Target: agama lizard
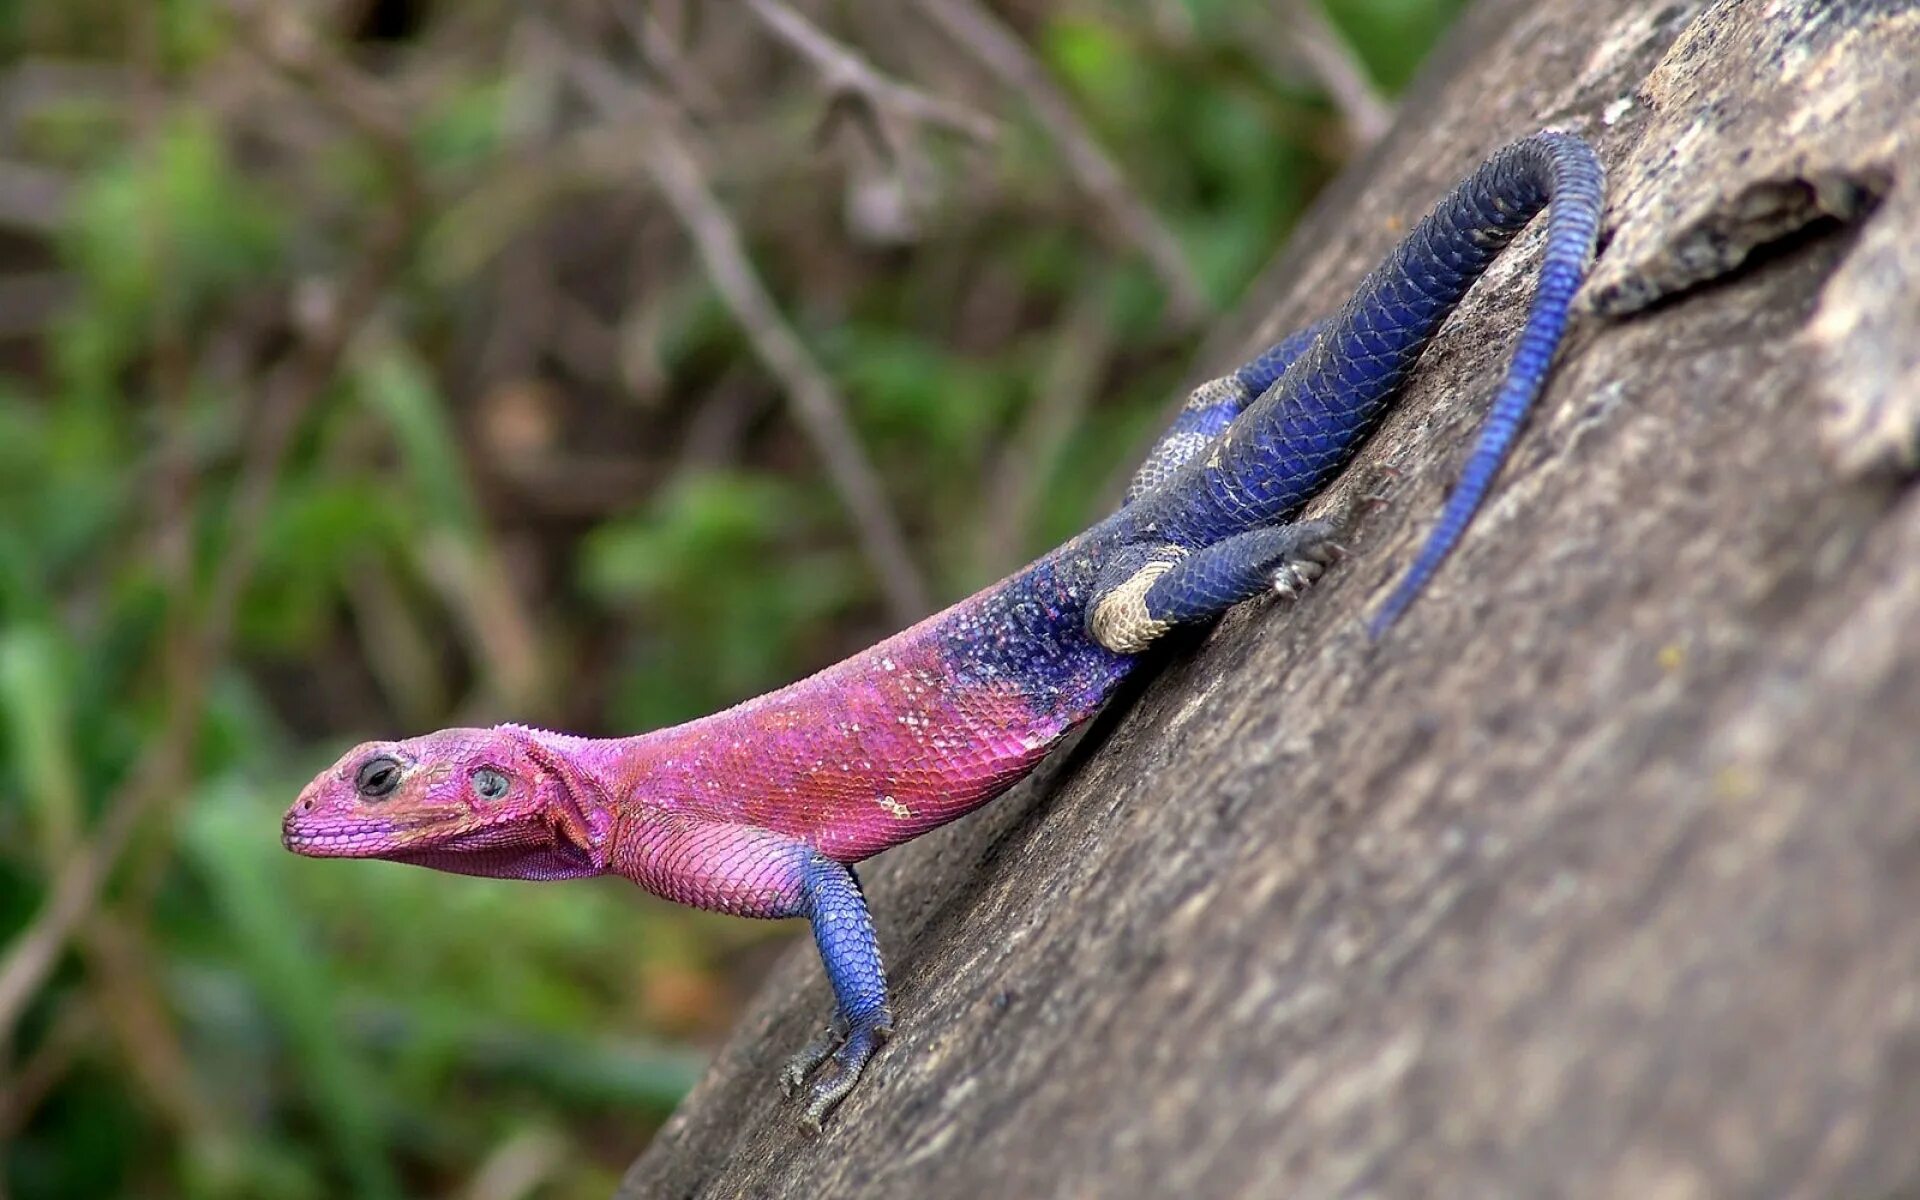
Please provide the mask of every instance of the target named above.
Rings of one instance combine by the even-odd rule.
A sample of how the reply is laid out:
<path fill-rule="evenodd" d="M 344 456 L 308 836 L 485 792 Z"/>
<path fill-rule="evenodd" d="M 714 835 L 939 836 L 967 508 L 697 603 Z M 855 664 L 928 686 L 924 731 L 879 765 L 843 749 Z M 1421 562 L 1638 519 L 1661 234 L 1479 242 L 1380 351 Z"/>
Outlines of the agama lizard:
<path fill-rule="evenodd" d="M 387 859 L 476 876 L 552 880 L 616 873 L 674 902 L 751 917 L 808 917 L 838 1005 L 834 1021 L 781 1074 L 789 1093 L 807 1088 L 804 1121 L 813 1128 L 851 1090 L 893 1024 L 874 926 L 853 865 L 956 819 L 1002 793 L 1096 711 L 1158 637 L 1173 626 L 1203 622 L 1267 590 L 1297 593 L 1339 554 L 1332 521 L 1291 519 L 1327 484 L 1385 413 L 1435 332 L 1491 261 L 1545 207 L 1550 212 L 1536 295 L 1504 381 L 1437 527 L 1371 623 L 1378 635 L 1405 610 L 1466 529 L 1540 391 L 1596 245 L 1604 172 L 1589 146 L 1570 134 L 1544 132 L 1501 149 L 1442 201 L 1330 319 L 1282 341 L 1232 374 L 1199 386 L 1138 473 L 1118 511 L 1007 579 L 816 675 L 701 720 L 632 737 L 593 739 L 508 725 L 357 745 L 307 786 L 283 819 L 283 844 L 303 856 Z"/>

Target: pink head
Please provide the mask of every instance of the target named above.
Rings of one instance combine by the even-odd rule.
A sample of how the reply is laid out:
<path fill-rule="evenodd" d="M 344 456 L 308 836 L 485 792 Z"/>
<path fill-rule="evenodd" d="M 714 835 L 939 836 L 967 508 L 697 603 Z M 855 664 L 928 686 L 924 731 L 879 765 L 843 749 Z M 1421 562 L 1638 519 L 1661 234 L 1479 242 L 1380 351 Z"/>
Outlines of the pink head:
<path fill-rule="evenodd" d="M 370 858 L 412 863 L 464 874 L 527 879 L 571 878 L 603 873 L 609 861 L 611 812 L 603 790 L 557 743 L 567 739 L 510 725 L 487 729 L 455 728 L 401 741 L 365 743 L 355 747 L 306 786 L 283 819 L 283 843 L 290 851 L 310 857 Z"/>

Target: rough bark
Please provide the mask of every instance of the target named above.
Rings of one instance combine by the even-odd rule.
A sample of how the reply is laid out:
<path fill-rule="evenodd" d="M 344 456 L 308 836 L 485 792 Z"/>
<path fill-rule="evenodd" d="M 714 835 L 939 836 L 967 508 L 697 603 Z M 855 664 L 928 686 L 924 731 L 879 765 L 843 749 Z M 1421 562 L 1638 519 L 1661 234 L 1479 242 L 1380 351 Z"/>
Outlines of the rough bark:
<path fill-rule="evenodd" d="M 978 815 L 885 858 L 866 877 L 896 986 L 897 1035 L 821 1138 L 804 1137 L 773 1076 L 830 1010 L 811 947 L 796 947 L 707 1078 L 627 1177 L 625 1196 L 1891 1196 L 1920 1186 L 1920 515 L 1893 472 L 1913 460 L 1920 307 L 1920 139 L 1913 138 L 1920 23 L 1913 4 L 1851 0 L 1485 0 L 1464 23 L 1381 150 L 1324 204 L 1210 367 L 1328 309 L 1438 195 L 1494 146 L 1550 122 L 1583 130 L 1614 171 L 1613 238 L 1594 290 L 1611 311 L 1666 297 L 1635 316 L 1583 314 L 1520 449 L 1459 552 L 1389 638 L 1369 645 L 1359 625 L 1429 527 L 1519 324 L 1535 240 L 1503 259 L 1431 351 L 1405 403 L 1361 460 L 1400 468 L 1392 503 L 1366 520 L 1349 559 L 1298 605 L 1245 605 L 1118 704 L 1045 775 Z"/>

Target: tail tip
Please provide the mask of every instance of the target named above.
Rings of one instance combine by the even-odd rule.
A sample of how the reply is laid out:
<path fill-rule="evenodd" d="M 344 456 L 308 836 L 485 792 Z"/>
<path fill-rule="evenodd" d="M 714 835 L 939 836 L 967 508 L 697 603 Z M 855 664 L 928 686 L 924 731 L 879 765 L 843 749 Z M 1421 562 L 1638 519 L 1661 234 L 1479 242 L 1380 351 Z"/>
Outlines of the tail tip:
<path fill-rule="evenodd" d="M 1392 627 L 1404 613 L 1406 605 L 1390 601 L 1366 621 L 1366 631 L 1368 642 L 1377 644 L 1389 633 Z"/>

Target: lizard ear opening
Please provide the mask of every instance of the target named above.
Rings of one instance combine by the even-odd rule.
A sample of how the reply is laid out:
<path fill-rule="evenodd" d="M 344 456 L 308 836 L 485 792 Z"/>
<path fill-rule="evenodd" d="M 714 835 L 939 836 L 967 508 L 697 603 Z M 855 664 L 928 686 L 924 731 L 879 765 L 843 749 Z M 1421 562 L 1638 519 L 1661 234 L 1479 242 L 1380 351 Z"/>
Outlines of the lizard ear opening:
<path fill-rule="evenodd" d="M 553 787 L 553 802 L 547 805 L 548 822 L 557 840 L 570 844 L 583 854 L 590 856 L 594 851 L 597 839 L 588 815 L 567 791 L 565 787 Z"/>
<path fill-rule="evenodd" d="M 522 736 L 521 743 L 524 752 L 544 777 L 533 784 L 547 801 L 543 806 L 548 823 L 557 841 L 569 844 L 590 859 L 597 853 L 606 833 L 604 813 L 606 798 L 593 778 L 575 767 L 562 756 L 555 755 L 533 738 Z M 595 805 L 595 813 L 583 807 L 581 793 Z"/>

